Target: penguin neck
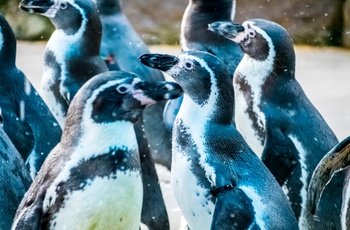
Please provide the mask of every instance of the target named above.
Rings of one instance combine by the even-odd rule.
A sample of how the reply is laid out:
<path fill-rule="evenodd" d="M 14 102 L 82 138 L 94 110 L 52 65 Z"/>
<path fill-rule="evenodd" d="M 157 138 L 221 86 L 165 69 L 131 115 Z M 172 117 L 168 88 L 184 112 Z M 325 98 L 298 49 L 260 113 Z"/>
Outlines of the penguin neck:
<path fill-rule="evenodd" d="M 14 35 L 12 30 L 5 30 L 4 28 L 0 27 L 0 66 L 11 66 L 15 67 L 16 51 L 16 40 L 15 35 Z"/>
<path fill-rule="evenodd" d="M 210 97 L 204 103 L 200 105 L 195 102 L 191 97 L 185 94 L 177 118 L 179 118 L 189 125 L 194 124 L 203 125 L 207 123 L 213 123 L 225 125 L 231 124 L 233 114 L 234 98 L 232 83 L 230 83 L 232 90 L 228 90 L 228 92 L 221 91 L 211 92 Z"/>
<path fill-rule="evenodd" d="M 96 10 L 92 12 L 85 12 L 85 15 L 82 15 L 82 19 L 79 28 L 75 28 L 65 29 L 64 26 L 58 26 L 53 19 L 52 23 L 56 26 L 56 30 L 51 37 L 50 40 L 55 40 L 50 45 L 56 44 L 60 44 L 61 47 L 56 47 L 60 50 L 64 50 L 64 45 L 70 50 L 76 49 L 80 51 L 78 52 L 70 53 L 70 55 L 74 54 L 80 56 L 99 56 L 100 47 L 102 32 L 102 26 Z"/>
<path fill-rule="evenodd" d="M 97 0 L 96 6 L 97 4 L 98 11 L 100 15 L 108 15 L 117 14 L 122 12 L 122 0 Z"/>

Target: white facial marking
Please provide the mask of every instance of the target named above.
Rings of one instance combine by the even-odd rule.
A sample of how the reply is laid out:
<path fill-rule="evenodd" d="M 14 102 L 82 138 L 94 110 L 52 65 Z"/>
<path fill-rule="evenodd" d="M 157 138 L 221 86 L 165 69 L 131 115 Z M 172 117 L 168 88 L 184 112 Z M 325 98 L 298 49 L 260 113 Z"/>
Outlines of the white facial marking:
<path fill-rule="evenodd" d="M 2 27 L 0 27 L 0 51 L 1 53 L 4 42 L 4 38 L 2 32 Z"/>
<path fill-rule="evenodd" d="M 191 229 L 209 229 L 214 208 L 214 204 L 204 196 L 209 191 L 199 186 L 197 179 L 191 170 L 192 168 L 190 159 L 187 152 L 183 152 L 181 146 L 176 142 L 176 138 L 173 138 L 173 159 L 172 168 L 175 169 L 171 171 L 172 177 L 171 181 L 174 193 L 180 207 Z M 191 60 L 195 60 L 201 64 L 209 73 L 211 77 L 211 94 L 207 101 L 201 105 L 196 104 L 189 96 L 185 94 L 181 107 L 175 121 L 175 128 L 181 119 L 188 133 L 190 133 L 193 140 L 193 145 L 197 147 L 198 153 L 200 154 L 199 161 L 200 166 L 205 170 L 207 179 L 211 182 L 213 187 L 215 184 L 215 169 L 207 163 L 207 152 L 205 144 L 206 123 L 210 120 L 216 105 L 216 101 L 218 93 L 214 73 L 204 61 L 198 58 L 185 54 L 178 55 L 179 61 L 178 66 L 184 66 L 187 61 Z M 171 74 L 178 74 L 179 68 L 174 67 L 169 71 Z"/>
<path fill-rule="evenodd" d="M 57 102 L 55 96 L 50 88 L 53 83 L 59 80 L 61 81 L 59 88 L 59 92 L 64 99 L 67 100 L 66 96 L 70 93 L 65 86 L 66 82 L 70 77 L 68 73 L 66 61 L 66 56 L 68 56 L 70 52 L 74 52 L 74 51 L 80 43 L 79 42 L 80 38 L 82 37 L 85 30 L 86 29 L 87 19 L 86 15 L 83 9 L 78 6 L 73 0 L 65 0 L 77 9 L 79 10 L 83 18 L 81 27 L 79 29 L 76 33 L 72 35 L 66 35 L 62 29 L 56 29 L 50 38 L 47 44 L 45 52 L 51 51 L 54 55 L 58 65 L 61 67 L 61 74 L 59 79 L 53 79 L 54 70 L 50 66 L 51 63 L 47 63 L 45 62 L 42 80 L 41 83 L 41 95 L 44 100 L 59 123 L 61 127 L 64 127 L 65 119 L 65 112 L 62 107 Z M 61 1 L 56 1 L 55 4 L 56 5 L 61 3 Z"/>
<path fill-rule="evenodd" d="M 265 224 L 263 221 L 265 218 L 266 212 L 266 207 L 263 201 L 262 200 L 261 196 L 257 193 L 253 187 L 245 186 L 241 186 L 240 189 L 242 189 L 247 196 L 252 200 L 252 204 L 254 208 L 255 215 L 255 219 L 256 223 L 259 227 L 262 230 L 266 230 Z"/>
<path fill-rule="evenodd" d="M 308 227 L 308 223 L 306 218 L 305 217 L 306 208 L 307 192 L 308 183 L 307 181 L 308 175 L 307 170 L 308 170 L 306 162 L 306 157 L 307 153 L 299 140 L 295 137 L 291 135 L 287 136 L 290 138 L 295 146 L 299 153 L 299 157 L 300 157 L 299 161 L 301 168 L 301 175 L 300 180 L 302 184 L 302 187 L 300 191 L 300 195 L 302 200 L 301 205 L 301 211 L 299 221 L 299 228 L 302 229 L 307 229 Z"/>
<path fill-rule="evenodd" d="M 255 26 L 253 22 L 248 21 L 243 24 L 246 28 L 249 22 L 250 27 L 265 38 L 269 47 L 269 55 L 264 61 L 260 61 L 250 58 L 246 53 L 237 68 L 234 77 L 235 101 L 235 119 L 237 128 L 241 133 L 257 155 L 261 157 L 263 146 L 261 143 L 261 138 L 257 134 L 253 127 L 253 124 L 247 112 L 248 106 L 245 96 L 245 93 L 236 82 L 237 78 L 241 77 L 245 79 L 250 87 L 252 92 L 253 107 L 253 111 L 256 115 L 258 124 L 261 129 L 265 131 L 265 126 L 266 120 L 265 115 L 258 106 L 261 105 L 261 94 L 262 86 L 269 75 L 273 70 L 274 59 L 276 54 L 271 38 L 266 33 L 266 32 Z"/>

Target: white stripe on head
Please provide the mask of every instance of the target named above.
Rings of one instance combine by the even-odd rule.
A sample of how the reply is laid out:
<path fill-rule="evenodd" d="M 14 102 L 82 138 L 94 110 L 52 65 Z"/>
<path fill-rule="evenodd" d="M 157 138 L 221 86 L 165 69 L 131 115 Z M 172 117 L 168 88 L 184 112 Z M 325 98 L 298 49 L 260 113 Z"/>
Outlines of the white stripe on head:
<path fill-rule="evenodd" d="M 1 52 L 4 42 L 4 37 L 2 33 L 2 27 L 0 27 L 0 52 Z"/>

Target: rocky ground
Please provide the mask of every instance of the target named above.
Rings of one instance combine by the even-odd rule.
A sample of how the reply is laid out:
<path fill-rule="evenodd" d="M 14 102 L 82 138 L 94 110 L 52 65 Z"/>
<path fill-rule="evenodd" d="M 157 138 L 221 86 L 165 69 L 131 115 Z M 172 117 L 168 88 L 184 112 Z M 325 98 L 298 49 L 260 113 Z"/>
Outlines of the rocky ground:
<path fill-rule="evenodd" d="M 296 67 L 296 78 L 300 83 L 309 98 L 324 117 L 336 134 L 340 140 L 350 135 L 350 92 L 349 88 L 350 82 L 350 50 L 330 48 L 317 48 L 297 46 L 296 51 L 297 60 Z M 43 42 L 37 43 L 20 42 L 18 46 L 17 57 L 17 65 L 23 71 L 37 89 L 39 87 L 43 66 L 42 58 L 45 45 Z M 173 196 L 169 182 L 170 176 L 169 172 L 161 167 L 157 168 L 161 180 L 161 184 L 169 215 L 171 224 L 171 230 L 179 229 L 181 216 Z M 176 54 L 180 52 L 179 46 L 151 46 L 150 48 L 152 53 L 161 53 Z"/>

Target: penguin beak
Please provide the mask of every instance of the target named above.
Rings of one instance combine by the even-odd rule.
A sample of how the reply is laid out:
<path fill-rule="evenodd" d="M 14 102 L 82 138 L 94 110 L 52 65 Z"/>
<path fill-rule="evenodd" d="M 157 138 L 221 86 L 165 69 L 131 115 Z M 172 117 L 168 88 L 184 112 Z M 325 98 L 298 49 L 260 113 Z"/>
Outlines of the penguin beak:
<path fill-rule="evenodd" d="M 46 0 L 22 0 L 19 5 L 19 8 L 25 11 L 30 13 L 34 13 L 45 14 L 55 3 L 54 1 Z"/>
<path fill-rule="evenodd" d="M 214 22 L 208 25 L 208 30 L 209 30 L 220 35 L 225 37 L 226 38 L 232 40 L 237 37 L 240 33 L 244 31 L 245 29 L 241 24 L 229 21 L 216 21 L 218 22 Z"/>
<path fill-rule="evenodd" d="M 165 72 L 172 68 L 175 65 L 179 62 L 179 60 L 176 56 L 164 54 L 144 54 L 139 57 L 138 60 L 145 65 L 150 67 L 153 68 L 158 69 Z"/>
<path fill-rule="evenodd" d="M 179 97 L 183 94 L 183 91 L 180 85 L 174 82 L 155 82 L 141 81 L 134 85 L 135 92 L 134 90 L 133 97 L 136 99 L 140 101 L 142 105 L 145 105 L 152 104 L 158 101 L 165 100 L 173 99 Z"/>

